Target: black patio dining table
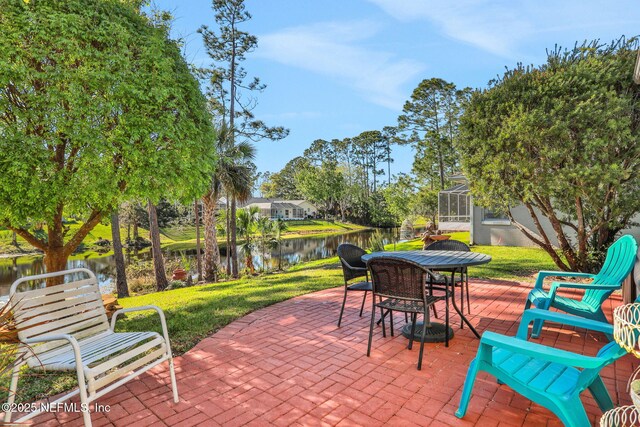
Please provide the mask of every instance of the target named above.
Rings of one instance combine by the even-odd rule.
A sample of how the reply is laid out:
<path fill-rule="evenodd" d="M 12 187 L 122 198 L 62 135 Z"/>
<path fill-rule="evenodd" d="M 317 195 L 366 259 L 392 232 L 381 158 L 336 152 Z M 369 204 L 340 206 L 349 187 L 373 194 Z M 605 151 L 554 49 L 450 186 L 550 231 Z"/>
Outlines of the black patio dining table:
<path fill-rule="evenodd" d="M 455 311 L 460 315 L 462 322 L 466 323 L 472 332 L 480 339 L 479 334 L 457 305 L 455 295 L 455 276 L 457 272 L 461 273 L 467 267 L 485 264 L 490 262 L 492 258 L 488 255 L 476 252 L 448 251 L 437 251 L 413 250 L 409 251 L 389 251 L 375 252 L 361 256 L 364 263 L 372 259 L 383 257 L 383 258 L 404 260 L 412 262 L 427 270 L 433 271 L 436 270 L 451 272 L 451 281 L 446 283 L 451 284 L 451 301 Z M 433 330 L 436 329 L 445 334 L 444 324 L 432 323 L 429 327 L 433 336 Z M 404 335 L 407 336 L 406 332 L 411 330 L 408 324 L 409 328 L 405 327 Z M 430 341 L 443 341 L 439 339 L 433 339 Z M 448 333 L 452 336 L 452 332 Z"/>

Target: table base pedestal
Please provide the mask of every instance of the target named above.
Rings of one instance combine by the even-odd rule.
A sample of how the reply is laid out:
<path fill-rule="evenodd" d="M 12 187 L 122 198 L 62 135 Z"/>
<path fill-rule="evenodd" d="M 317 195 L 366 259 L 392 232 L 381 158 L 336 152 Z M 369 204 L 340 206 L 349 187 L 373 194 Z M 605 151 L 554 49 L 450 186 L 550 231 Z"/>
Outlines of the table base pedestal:
<path fill-rule="evenodd" d="M 424 342 L 430 343 L 437 342 L 445 342 L 446 338 L 445 330 L 446 332 L 445 324 L 436 322 L 431 322 L 431 325 L 427 327 Z M 414 342 L 420 343 L 423 324 L 423 322 L 417 322 L 416 324 L 414 336 Z M 402 333 L 406 338 L 410 339 L 411 335 L 411 328 L 412 324 L 408 322 L 402 329 Z M 454 337 L 454 330 L 449 326 L 449 341 Z"/>

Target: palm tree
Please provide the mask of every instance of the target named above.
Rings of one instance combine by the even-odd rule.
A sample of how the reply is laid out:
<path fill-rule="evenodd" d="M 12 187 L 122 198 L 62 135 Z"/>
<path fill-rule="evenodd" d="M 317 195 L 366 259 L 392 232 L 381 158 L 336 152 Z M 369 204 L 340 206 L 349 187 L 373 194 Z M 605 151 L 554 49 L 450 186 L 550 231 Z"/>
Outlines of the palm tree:
<path fill-rule="evenodd" d="M 227 126 L 223 124 L 218 133 L 217 147 L 218 159 L 216 171 L 212 177 L 211 185 L 209 191 L 203 198 L 203 215 L 205 230 L 205 249 L 204 264 L 205 280 L 216 280 L 220 261 L 220 256 L 217 241 L 216 221 L 218 208 L 218 201 L 224 190 L 230 196 L 231 200 L 231 208 L 228 235 L 227 256 L 231 258 L 234 264 L 234 276 L 237 276 L 237 260 L 235 236 L 236 225 L 235 200 L 244 201 L 250 196 L 253 183 L 253 175 L 252 162 L 255 157 L 255 149 L 251 143 L 247 141 L 234 144 Z M 231 275 L 231 270 L 226 272 Z"/>
<path fill-rule="evenodd" d="M 273 222 L 272 226 L 274 234 L 273 241 L 274 246 L 277 246 L 279 250 L 278 265 L 278 270 L 282 270 L 282 264 L 281 266 L 282 258 L 282 233 L 287 230 L 287 223 L 281 218 L 279 218 Z"/>
<path fill-rule="evenodd" d="M 257 229 L 260 234 L 260 239 L 262 259 L 262 271 L 266 271 L 266 249 L 270 235 L 273 229 L 274 222 L 266 217 L 259 217 L 256 221 L 256 225 Z"/>
<path fill-rule="evenodd" d="M 253 245 L 252 235 L 254 231 L 259 211 L 258 206 L 251 206 L 250 208 L 240 209 L 237 213 L 237 230 L 244 240 L 241 249 L 245 257 L 246 267 L 249 270 L 250 274 L 254 274 L 255 270 L 252 253 Z"/>

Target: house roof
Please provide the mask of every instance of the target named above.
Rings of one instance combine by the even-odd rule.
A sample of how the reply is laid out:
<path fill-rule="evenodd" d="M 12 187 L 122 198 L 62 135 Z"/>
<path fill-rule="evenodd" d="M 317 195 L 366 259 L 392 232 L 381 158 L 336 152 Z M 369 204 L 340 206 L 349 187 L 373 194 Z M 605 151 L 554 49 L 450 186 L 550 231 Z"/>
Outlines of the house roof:
<path fill-rule="evenodd" d="M 465 194 L 469 193 L 469 189 L 467 184 L 466 183 L 464 184 L 458 184 L 450 188 L 439 192 L 440 194 L 444 193 L 455 194 Z"/>
<path fill-rule="evenodd" d="M 239 207 L 243 207 L 255 205 L 259 206 L 262 209 L 276 208 L 279 209 L 289 209 L 300 208 L 300 204 L 306 202 L 315 207 L 316 206 L 306 200 L 291 200 L 275 199 L 252 197 L 245 202 L 237 204 Z"/>

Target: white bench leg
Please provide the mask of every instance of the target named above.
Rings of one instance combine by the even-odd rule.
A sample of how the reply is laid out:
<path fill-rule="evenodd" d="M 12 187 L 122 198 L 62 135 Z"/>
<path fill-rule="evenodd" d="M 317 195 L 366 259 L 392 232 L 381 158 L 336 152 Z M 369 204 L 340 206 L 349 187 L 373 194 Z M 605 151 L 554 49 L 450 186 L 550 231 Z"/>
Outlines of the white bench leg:
<path fill-rule="evenodd" d="M 11 421 L 12 413 L 11 407 L 12 407 L 15 400 L 19 376 L 19 371 L 22 364 L 20 363 L 14 363 L 10 385 L 7 403 L 8 403 L 8 408 L 4 416 L 4 423 L 8 423 Z"/>
<path fill-rule="evenodd" d="M 92 427 L 91 415 L 89 405 L 89 401 L 87 393 L 87 387 L 83 370 L 83 367 L 81 363 L 77 363 L 76 367 L 80 398 L 82 415 L 83 415 L 84 427 Z"/>
<path fill-rule="evenodd" d="M 170 354 L 169 363 L 169 367 L 172 386 L 173 396 L 174 403 L 179 403 L 179 399 L 177 386 L 175 372 L 173 359 L 171 355 Z"/>

